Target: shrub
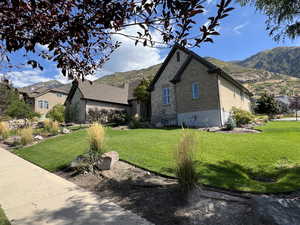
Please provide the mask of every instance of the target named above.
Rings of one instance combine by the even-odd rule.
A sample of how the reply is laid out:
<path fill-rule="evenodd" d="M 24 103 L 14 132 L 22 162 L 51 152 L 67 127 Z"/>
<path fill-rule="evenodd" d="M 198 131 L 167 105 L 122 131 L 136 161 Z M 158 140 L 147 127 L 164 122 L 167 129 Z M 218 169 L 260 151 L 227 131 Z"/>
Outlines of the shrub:
<path fill-rule="evenodd" d="M 175 152 L 175 172 L 178 179 L 179 184 L 182 190 L 186 192 L 194 188 L 196 185 L 198 181 L 198 176 L 196 172 L 194 157 L 197 146 L 197 143 L 195 133 L 191 132 L 192 131 L 183 130 L 183 133 Z"/>
<path fill-rule="evenodd" d="M 110 110 L 102 109 L 100 110 L 96 108 L 92 109 L 89 109 L 88 113 L 89 121 L 92 122 L 98 122 L 102 124 L 113 123 L 117 124 L 115 125 L 119 125 L 126 124 L 128 121 L 128 115 L 126 111 L 124 110 Z"/>
<path fill-rule="evenodd" d="M 142 127 L 139 117 L 136 115 L 134 116 L 133 116 L 129 123 L 129 128 L 132 129 L 137 129 Z"/>
<path fill-rule="evenodd" d="M 32 128 L 25 128 L 20 130 L 21 144 L 24 145 L 31 144 L 33 141 L 33 132 Z"/>
<path fill-rule="evenodd" d="M 64 122 L 65 107 L 61 104 L 58 104 L 54 106 L 46 115 L 46 117 L 51 119 L 55 121 L 57 121 L 61 123 Z"/>
<path fill-rule="evenodd" d="M 230 116 L 227 121 L 225 125 L 225 130 L 234 130 L 232 129 L 236 128 L 236 121 L 231 117 L 233 116 Z"/>
<path fill-rule="evenodd" d="M 45 131 L 51 134 L 52 135 L 57 135 L 59 132 L 59 125 L 57 121 L 47 120 L 45 120 L 44 123 L 44 131 Z"/>
<path fill-rule="evenodd" d="M 89 152 L 93 155 L 99 155 L 103 153 L 104 153 L 104 146 L 105 132 L 104 128 L 101 124 L 97 123 L 93 123 L 90 128 L 88 128 L 89 147 Z"/>
<path fill-rule="evenodd" d="M 0 135 L 2 139 L 4 139 L 8 138 L 9 134 L 9 128 L 7 123 L 5 122 L 0 122 Z"/>
<path fill-rule="evenodd" d="M 250 123 L 250 122 L 254 120 L 254 115 L 251 113 L 247 111 L 233 107 L 232 110 L 232 117 L 235 121 L 237 126 L 245 125 Z"/>

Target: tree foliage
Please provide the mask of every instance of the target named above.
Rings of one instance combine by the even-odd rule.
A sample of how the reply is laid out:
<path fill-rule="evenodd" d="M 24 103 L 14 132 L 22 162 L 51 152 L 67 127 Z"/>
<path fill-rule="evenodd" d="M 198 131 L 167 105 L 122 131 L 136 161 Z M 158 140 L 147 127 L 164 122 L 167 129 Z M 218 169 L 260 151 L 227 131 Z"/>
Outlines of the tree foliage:
<path fill-rule="evenodd" d="M 300 0 L 239 0 L 242 5 L 251 4 L 255 6 L 258 10 L 264 13 L 267 17 L 266 24 L 266 28 L 271 36 L 277 41 L 286 37 L 293 39 L 297 38 L 300 34 L 300 20 L 299 16 L 300 10 Z"/>
<path fill-rule="evenodd" d="M 22 119 L 31 119 L 35 117 L 40 117 L 40 114 L 34 112 L 30 106 L 23 101 L 25 100 L 21 100 L 18 98 L 12 98 L 5 112 L 6 116 L 7 115 L 11 117 L 11 118 Z"/>
<path fill-rule="evenodd" d="M 279 113 L 279 108 L 278 104 L 273 95 L 272 95 L 265 93 L 257 100 L 255 110 L 255 112 L 259 114 L 266 114 L 271 116 Z"/>
<path fill-rule="evenodd" d="M 135 88 L 134 93 L 134 97 L 135 97 L 140 101 L 144 103 L 149 103 L 150 101 L 150 93 L 149 89 L 151 81 L 152 80 L 148 79 L 144 78 L 145 79 L 142 79 L 139 85 Z"/>
<path fill-rule="evenodd" d="M 95 0 L 58 0 L 54 1 L 42 0 L 5 0 L 0 2 L 0 56 L 9 60 L 10 53 L 17 51 L 25 50 L 25 56 L 29 57 L 29 53 L 35 53 L 44 58 L 55 62 L 65 76 L 72 79 L 91 74 L 108 60 L 111 53 L 122 44 L 114 40 L 114 35 L 120 35 L 134 40 L 136 44 L 141 43 L 145 46 L 157 47 L 163 45 L 171 46 L 175 42 L 187 47 L 199 46 L 202 42 L 213 42 L 212 36 L 220 34 L 215 29 L 221 20 L 234 8 L 230 7 L 231 0 L 219 0 L 215 15 L 207 18 L 209 22 L 203 25 L 196 23 L 196 19 L 207 11 L 204 6 L 205 1 L 201 0 L 155 0 L 151 1 L 143 0 L 139 1 L 133 0 L 105 0 L 101 1 Z M 133 26 L 140 27 L 136 34 L 126 34 L 125 29 Z M 36 61 L 28 57 L 27 62 L 34 68 L 43 67 Z M 160 32 L 163 41 L 154 40 L 151 35 L 153 31 Z M 39 50 L 38 45 L 44 45 L 49 51 Z"/>
<path fill-rule="evenodd" d="M 46 117 L 58 122 L 64 122 L 64 118 L 65 108 L 62 104 L 58 104 L 54 106 L 46 115 Z"/>

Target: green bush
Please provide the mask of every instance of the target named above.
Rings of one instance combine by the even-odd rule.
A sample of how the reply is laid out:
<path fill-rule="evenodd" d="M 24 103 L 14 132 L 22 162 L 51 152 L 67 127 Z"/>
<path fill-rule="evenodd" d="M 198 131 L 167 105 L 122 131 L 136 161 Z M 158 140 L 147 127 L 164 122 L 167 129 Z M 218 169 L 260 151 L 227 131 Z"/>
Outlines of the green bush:
<path fill-rule="evenodd" d="M 254 120 L 254 118 L 255 118 L 253 114 L 247 111 L 233 107 L 231 113 L 232 113 L 232 117 L 235 121 L 237 126 L 239 127 L 243 125 L 249 124 L 250 122 Z"/>
<path fill-rule="evenodd" d="M 235 128 L 236 128 L 237 124 L 236 126 L 236 121 L 231 117 L 233 116 L 230 116 L 225 124 L 225 130 L 229 130 L 227 131 L 232 130 Z"/>
<path fill-rule="evenodd" d="M 63 122 L 64 122 L 65 107 L 61 104 L 58 104 L 54 106 L 46 115 L 46 117 L 58 122 L 62 123 Z"/>
<path fill-rule="evenodd" d="M 196 136 L 194 132 L 186 130 L 183 130 L 183 133 L 178 145 L 176 149 L 175 150 L 175 172 L 178 179 L 179 184 L 182 190 L 185 192 L 192 190 L 197 184 L 198 180 L 198 176 L 196 171 L 195 162 L 195 153 L 197 146 Z"/>

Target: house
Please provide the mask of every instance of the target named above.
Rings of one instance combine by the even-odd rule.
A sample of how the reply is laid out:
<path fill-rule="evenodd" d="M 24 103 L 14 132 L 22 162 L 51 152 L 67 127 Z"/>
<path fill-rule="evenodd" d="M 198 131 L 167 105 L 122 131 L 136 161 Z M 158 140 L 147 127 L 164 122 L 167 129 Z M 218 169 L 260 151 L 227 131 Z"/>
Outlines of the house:
<path fill-rule="evenodd" d="M 68 95 L 70 89 L 70 85 L 64 85 L 62 86 L 54 88 L 44 87 L 43 87 L 35 89 L 27 90 L 20 88 L 19 91 L 21 98 L 23 98 L 26 103 L 32 106 L 33 111 L 39 113 L 43 116 L 45 116 L 55 105 L 60 104 L 64 104 L 65 101 Z"/>
<path fill-rule="evenodd" d="M 130 112 L 130 106 L 128 102 L 128 87 L 127 85 L 123 88 L 102 84 L 94 83 L 87 81 L 82 82 L 74 81 L 71 89 L 65 103 L 66 107 L 70 108 L 73 113 L 71 118 L 72 122 L 85 123 L 89 121 L 89 114 L 90 110 L 95 110 L 102 111 L 100 110 L 115 111 L 123 111 Z"/>
<path fill-rule="evenodd" d="M 225 124 L 229 118 L 232 107 L 240 108 L 247 111 L 251 111 L 251 102 L 250 104 L 251 93 L 245 87 L 222 70 L 195 53 L 176 44 L 172 49 L 155 76 L 150 86 L 151 96 L 151 122 L 158 126 L 175 126 L 206 127 L 221 126 Z"/>

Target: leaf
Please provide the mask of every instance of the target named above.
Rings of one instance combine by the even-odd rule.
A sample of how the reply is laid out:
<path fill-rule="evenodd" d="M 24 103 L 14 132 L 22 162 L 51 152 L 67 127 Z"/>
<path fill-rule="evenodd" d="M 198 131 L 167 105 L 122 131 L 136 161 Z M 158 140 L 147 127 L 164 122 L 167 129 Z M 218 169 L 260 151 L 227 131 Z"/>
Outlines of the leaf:
<path fill-rule="evenodd" d="M 206 38 L 204 42 L 209 42 L 214 43 L 214 41 L 210 38 Z"/>

